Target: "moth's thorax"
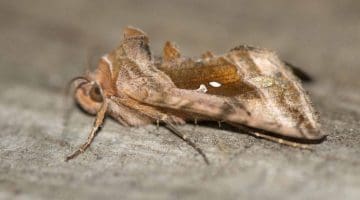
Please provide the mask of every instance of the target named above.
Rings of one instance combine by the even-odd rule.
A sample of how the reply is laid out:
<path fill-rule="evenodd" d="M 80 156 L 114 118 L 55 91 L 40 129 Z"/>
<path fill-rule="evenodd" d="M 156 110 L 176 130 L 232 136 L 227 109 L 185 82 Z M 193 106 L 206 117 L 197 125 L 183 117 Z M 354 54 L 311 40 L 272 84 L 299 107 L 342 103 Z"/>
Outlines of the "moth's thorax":
<path fill-rule="evenodd" d="M 98 66 L 95 72 L 94 73 L 94 80 L 96 83 L 96 84 L 100 86 L 102 94 L 107 97 L 115 94 L 116 92 L 116 88 L 114 88 L 114 83 L 113 85 L 114 79 L 112 76 L 111 65 L 109 64 L 107 59 L 101 58 L 103 59 L 100 59 Z"/>

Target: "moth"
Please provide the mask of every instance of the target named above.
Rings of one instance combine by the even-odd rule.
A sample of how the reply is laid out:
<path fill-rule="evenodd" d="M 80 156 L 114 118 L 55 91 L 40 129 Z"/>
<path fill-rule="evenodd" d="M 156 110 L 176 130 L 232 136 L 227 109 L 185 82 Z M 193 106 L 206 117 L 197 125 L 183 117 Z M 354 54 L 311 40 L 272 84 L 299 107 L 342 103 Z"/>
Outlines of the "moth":
<path fill-rule="evenodd" d="M 222 55 L 214 55 L 211 51 L 206 52 L 198 59 L 187 58 L 182 56 L 178 48 L 171 42 L 166 42 L 161 57 L 153 57 L 150 50 L 148 37 L 142 30 L 132 27 L 126 27 L 123 33 L 123 37 L 118 47 L 102 57 L 95 71 L 73 79 L 74 97 L 77 104 L 87 112 L 96 116 L 95 121 L 86 142 L 65 159 L 71 159 L 84 152 L 93 141 L 106 116 L 110 116 L 124 126 L 141 126 L 153 123 L 163 123 L 166 127 L 193 147 L 208 161 L 204 153 L 186 135 L 177 129 L 175 125 L 181 125 L 187 122 L 202 120 L 223 122 L 235 127 L 244 128 L 251 130 L 250 134 L 276 142 L 293 146 L 303 147 L 302 140 L 310 142 L 321 140 L 324 136 L 320 130 L 319 118 L 315 111 L 307 94 L 303 88 L 301 82 L 292 72 L 302 75 L 299 70 L 286 63 L 282 62 L 274 52 L 266 49 L 242 45 L 236 47 Z"/>

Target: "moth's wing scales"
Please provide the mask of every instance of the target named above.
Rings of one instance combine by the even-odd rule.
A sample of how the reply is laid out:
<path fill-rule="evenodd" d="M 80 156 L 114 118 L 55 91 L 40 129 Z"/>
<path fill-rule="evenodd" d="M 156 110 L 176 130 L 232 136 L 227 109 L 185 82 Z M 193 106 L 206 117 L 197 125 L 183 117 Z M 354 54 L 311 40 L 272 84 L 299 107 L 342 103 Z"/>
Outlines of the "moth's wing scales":
<path fill-rule="evenodd" d="M 210 59 L 214 57 L 215 57 L 214 53 L 210 51 L 207 51 L 201 55 L 201 58 L 204 59 Z"/>
<path fill-rule="evenodd" d="M 139 80 L 122 83 L 122 91 L 133 99 L 146 104 L 171 110 L 187 113 L 187 116 L 201 116 L 206 119 L 213 120 L 222 120 L 234 123 L 243 124 L 253 128 L 257 128 L 281 134 L 285 134 L 290 137 L 298 137 L 299 133 L 298 129 L 295 127 L 290 127 L 282 126 L 275 122 L 266 120 L 258 116 L 253 116 L 248 112 L 247 107 L 237 98 L 240 96 L 232 94 L 228 96 L 199 92 L 190 88 L 181 89 L 173 85 L 173 83 L 166 83 L 167 79 L 161 77 L 168 76 L 159 70 L 157 73 L 152 75 L 152 77 L 143 78 Z M 182 85 L 178 81 L 179 87 L 183 86 L 187 86 L 185 82 L 182 82 Z M 219 81 L 221 79 L 215 79 Z"/>
<path fill-rule="evenodd" d="M 158 88 L 160 90 L 154 90 L 154 88 L 148 85 L 141 84 L 141 85 L 131 83 L 123 86 L 123 92 L 132 98 L 146 104 L 154 106 L 187 113 L 187 116 L 201 116 L 207 119 L 220 121 L 221 120 L 228 122 L 242 124 L 255 128 L 261 129 L 276 133 L 287 133 L 287 136 L 292 137 L 298 137 L 298 129 L 294 127 L 290 127 L 280 126 L 276 123 L 251 116 L 244 106 L 239 103 L 235 98 L 224 98 L 214 95 L 201 93 L 196 91 L 183 89 L 173 88 Z M 141 88 L 143 92 L 137 92 L 137 88 Z"/>
<path fill-rule="evenodd" d="M 144 68 L 145 68 L 149 65 L 152 64 L 153 60 L 150 49 L 149 44 L 149 39 L 147 35 L 142 30 L 132 27 L 128 27 L 124 30 L 123 34 L 123 38 L 119 46 L 114 52 L 117 59 L 120 60 L 123 58 L 127 58 L 135 62 L 140 66 Z"/>
<path fill-rule="evenodd" d="M 245 122 L 237 121 L 239 123 L 292 137 L 310 139 L 318 139 L 323 137 L 319 130 L 319 126 L 317 117 L 313 109 L 309 98 L 299 82 L 294 78 L 294 74 L 286 68 L 284 63 L 278 59 L 277 55 L 270 51 L 251 47 L 238 47 L 225 56 L 215 57 L 198 61 L 188 60 L 179 65 L 170 66 L 170 63 L 162 63 L 158 68 L 169 76 L 177 87 L 182 89 L 206 91 L 209 99 L 215 96 L 221 98 L 225 98 L 240 105 L 252 114 L 250 118 Z M 258 121 L 269 122 L 267 125 L 258 125 Z M 206 90 L 200 88 L 205 86 Z"/>
<path fill-rule="evenodd" d="M 244 74 L 243 81 L 255 87 L 260 98 L 251 100 L 246 106 L 256 116 L 260 116 L 265 119 L 273 121 L 282 126 L 298 128 L 297 138 L 312 139 L 319 139 L 325 137 L 320 131 L 320 126 L 318 120 L 318 116 L 312 106 L 309 96 L 291 70 L 278 57 L 273 51 L 245 46 L 240 46 L 230 52 L 227 56 L 232 63 L 236 64 L 239 70 Z M 290 136 L 285 131 L 281 135 Z"/>
<path fill-rule="evenodd" d="M 242 75 L 238 72 L 237 66 L 230 62 L 224 57 L 213 57 L 210 59 L 202 60 L 197 62 L 191 59 L 188 59 L 179 64 L 169 63 L 164 62 L 157 68 L 166 73 L 171 79 L 177 87 L 183 89 L 194 90 L 198 89 L 201 85 L 205 86 L 208 94 L 230 97 L 236 96 L 251 95 L 256 95 L 256 88 L 253 87 L 247 84 L 243 83 L 242 79 Z"/>
<path fill-rule="evenodd" d="M 198 115 L 211 120 L 222 120 L 268 131 L 295 138 L 318 139 L 322 137 L 318 129 L 316 120 L 309 99 L 299 83 L 295 80 L 294 76 L 274 54 L 251 47 L 243 46 L 237 47 L 228 54 L 221 57 L 212 57 L 202 60 L 196 61 L 179 58 L 174 62 L 167 62 L 167 60 L 155 67 L 150 53 L 147 36 L 138 31 L 130 31 L 132 37 L 125 37 L 117 53 L 128 58 L 136 63 L 138 68 L 135 78 L 119 83 L 119 90 L 134 99 L 145 104 L 184 113 L 188 116 Z M 206 90 L 200 89 L 205 86 Z"/>
<path fill-rule="evenodd" d="M 181 56 L 181 54 L 179 50 L 173 42 L 167 41 L 164 46 L 163 51 L 163 58 L 164 62 L 170 62 L 180 58 Z"/>
<path fill-rule="evenodd" d="M 148 43 L 149 41 L 148 37 L 146 33 L 140 29 L 130 26 L 129 26 L 125 28 L 123 32 L 123 39 L 128 39 L 140 37 L 144 38 L 145 42 Z"/>

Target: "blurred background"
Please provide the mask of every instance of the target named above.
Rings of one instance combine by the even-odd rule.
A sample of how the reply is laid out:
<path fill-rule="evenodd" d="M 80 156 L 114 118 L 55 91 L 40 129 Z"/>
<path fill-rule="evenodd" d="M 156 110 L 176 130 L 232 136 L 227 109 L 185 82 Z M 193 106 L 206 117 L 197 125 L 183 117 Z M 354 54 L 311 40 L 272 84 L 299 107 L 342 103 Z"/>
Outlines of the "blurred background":
<path fill-rule="evenodd" d="M 22 197 L 38 199 L 50 199 L 146 198 L 163 199 L 189 198 L 204 199 L 237 199 L 241 198 L 262 199 L 307 199 L 311 198 L 344 199 L 360 199 L 360 69 L 359 65 L 360 37 L 360 1 L 290 1 L 286 0 L 266 1 L 255 0 L 203 1 L 142 1 L 138 0 L 126 1 L 113 0 L 105 1 L 70 0 L 54 1 L 0 0 L 0 130 L 0 200 Z M 94 68 L 99 57 L 116 47 L 120 43 L 122 29 L 129 25 L 139 27 L 150 36 L 152 54 L 160 54 L 165 40 L 175 41 L 184 56 L 196 57 L 208 50 L 221 54 L 240 44 L 247 44 L 275 50 L 283 59 L 294 63 L 312 76 L 316 82 L 305 86 L 309 91 L 315 107 L 320 113 L 324 131 L 329 135 L 327 141 L 316 146 L 316 152 L 301 151 L 233 132 L 189 125 L 184 127 L 210 158 L 211 166 L 205 166 L 193 150 L 163 129 L 156 132 L 153 126 L 141 128 L 123 128 L 112 121 L 108 122 L 88 153 L 69 163 L 64 163 L 62 158 L 85 139 L 93 119 L 75 108 L 66 127 L 62 124 L 64 111 L 62 90 L 71 78 L 83 74 L 89 64 Z"/>

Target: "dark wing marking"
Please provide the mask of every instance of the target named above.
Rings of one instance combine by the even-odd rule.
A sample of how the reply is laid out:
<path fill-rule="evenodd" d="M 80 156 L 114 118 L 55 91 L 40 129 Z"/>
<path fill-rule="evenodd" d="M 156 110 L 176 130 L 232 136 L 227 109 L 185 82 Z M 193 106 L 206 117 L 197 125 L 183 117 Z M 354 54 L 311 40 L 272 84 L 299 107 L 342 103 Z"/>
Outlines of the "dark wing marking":
<path fill-rule="evenodd" d="M 313 78 L 307 73 L 298 67 L 286 61 L 282 61 L 286 64 L 285 65 L 289 67 L 294 74 L 295 75 L 301 80 L 305 82 L 313 82 Z"/>
<path fill-rule="evenodd" d="M 209 59 L 203 60 L 200 62 L 193 61 L 192 59 L 188 59 L 182 62 L 178 63 L 163 63 L 158 66 L 158 70 L 159 69 L 167 74 L 178 88 L 185 89 L 194 90 L 198 89 L 201 85 L 205 86 L 207 90 L 207 94 L 217 95 L 230 97 L 233 96 L 256 95 L 255 88 L 243 82 L 241 77 L 236 66 L 223 57 L 209 57 Z"/>

